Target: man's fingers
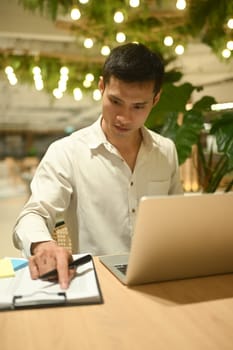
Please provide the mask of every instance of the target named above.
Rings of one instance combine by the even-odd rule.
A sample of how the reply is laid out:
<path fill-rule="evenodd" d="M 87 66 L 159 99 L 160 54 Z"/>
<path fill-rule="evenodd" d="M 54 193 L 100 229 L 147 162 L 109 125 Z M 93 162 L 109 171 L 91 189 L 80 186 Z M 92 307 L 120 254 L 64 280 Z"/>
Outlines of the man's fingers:
<path fill-rule="evenodd" d="M 60 285 L 62 289 L 67 289 L 69 285 L 70 280 L 69 275 L 69 268 L 68 266 L 69 262 L 69 258 L 67 254 L 67 253 L 62 250 L 59 253 L 57 256 L 57 264 L 58 278 Z"/>
<path fill-rule="evenodd" d="M 35 257 L 33 256 L 29 258 L 29 268 L 32 280 L 33 279 L 37 279 L 39 276 L 39 270 L 35 260 Z"/>
<path fill-rule="evenodd" d="M 58 275 L 58 280 L 60 285 L 62 289 L 67 289 L 69 285 L 70 281 L 73 277 L 75 273 L 69 270 L 68 264 L 72 261 L 72 255 L 65 249 L 57 246 L 57 244 L 51 241 L 52 242 L 45 242 L 38 244 L 34 250 L 35 255 L 30 258 L 29 265 L 31 276 L 34 280 L 40 276 L 54 269 L 57 269 Z"/>

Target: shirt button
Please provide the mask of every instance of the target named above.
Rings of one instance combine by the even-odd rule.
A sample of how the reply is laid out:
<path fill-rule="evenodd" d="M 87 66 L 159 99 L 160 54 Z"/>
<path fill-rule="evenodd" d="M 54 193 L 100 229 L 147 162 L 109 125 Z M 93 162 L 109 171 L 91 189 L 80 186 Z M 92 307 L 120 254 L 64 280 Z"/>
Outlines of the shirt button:
<path fill-rule="evenodd" d="M 132 212 L 133 213 L 135 213 L 135 209 L 133 207 Z"/>
<path fill-rule="evenodd" d="M 130 184 L 132 187 L 134 183 L 133 182 L 132 180 Z"/>

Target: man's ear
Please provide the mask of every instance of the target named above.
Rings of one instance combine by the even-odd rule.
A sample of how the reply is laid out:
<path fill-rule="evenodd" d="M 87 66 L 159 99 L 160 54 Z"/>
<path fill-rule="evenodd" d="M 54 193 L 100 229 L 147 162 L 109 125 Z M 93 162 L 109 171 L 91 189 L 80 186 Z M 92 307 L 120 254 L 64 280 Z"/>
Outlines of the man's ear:
<path fill-rule="evenodd" d="M 102 95 L 103 95 L 104 90 L 105 86 L 104 85 L 104 81 L 102 76 L 100 76 L 98 84 L 98 87 Z"/>
<path fill-rule="evenodd" d="M 159 102 L 162 91 L 161 89 L 154 97 L 153 100 L 153 106 L 154 106 Z"/>

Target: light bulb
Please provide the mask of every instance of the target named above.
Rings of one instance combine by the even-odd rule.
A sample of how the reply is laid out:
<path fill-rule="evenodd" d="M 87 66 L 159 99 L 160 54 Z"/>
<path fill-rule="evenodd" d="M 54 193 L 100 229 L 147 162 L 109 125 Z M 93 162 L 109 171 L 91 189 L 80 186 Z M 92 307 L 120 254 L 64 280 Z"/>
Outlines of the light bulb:
<path fill-rule="evenodd" d="M 73 91 L 73 95 L 75 100 L 78 101 L 80 101 L 81 100 L 83 96 L 82 92 L 80 88 L 75 88 Z"/>
<path fill-rule="evenodd" d="M 229 42 L 228 40 L 226 47 L 227 45 L 227 49 L 232 50 L 233 50 L 233 42 L 231 39 Z"/>
<path fill-rule="evenodd" d="M 81 15 L 81 13 L 79 9 L 77 8 L 73 8 L 71 11 L 70 15 L 72 20 L 76 20 L 80 19 Z"/>
<path fill-rule="evenodd" d="M 231 51 L 228 49 L 224 49 L 222 52 L 222 56 L 225 58 L 229 58 L 231 55 Z"/>
<path fill-rule="evenodd" d="M 5 69 L 5 73 L 8 75 L 14 73 L 14 71 L 12 67 L 11 66 L 7 66 Z"/>
<path fill-rule="evenodd" d="M 176 8 L 179 10 L 184 10 L 186 7 L 186 1 L 184 0 L 177 0 L 176 4 Z"/>
<path fill-rule="evenodd" d="M 122 23 L 124 20 L 124 16 L 122 12 L 121 11 L 117 11 L 114 15 L 114 21 L 117 23 Z"/>
<path fill-rule="evenodd" d="M 94 75 L 91 73 L 87 73 L 85 77 L 85 81 L 86 80 L 91 82 L 94 81 Z"/>
<path fill-rule="evenodd" d="M 182 55 L 184 53 L 184 49 L 183 45 L 177 45 L 175 49 L 176 54 L 178 55 Z"/>
<path fill-rule="evenodd" d="M 92 48 L 93 46 L 93 40 L 90 38 L 86 38 L 88 39 L 85 39 L 84 43 L 84 47 L 87 48 Z"/>
<path fill-rule="evenodd" d="M 93 92 L 93 98 L 95 101 L 99 101 L 100 100 L 102 95 L 101 94 L 100 90 L 99 89 L 95 89 Z"/>
<path fill-rule="evenodd" d="M 116 41 L 120 43 L 123 43 L 126 39 L 126 35 L 122 32 L 120 32 L 116 34 Z"/>
<path fill-rule="evenodd" d="M 170 36 L 166 36 L 164 39 L 164 45 L 167 46 L 172 46 L 174 41 L 173 42 L 173 38 Z"/>
<path fill-rule="evenodd" d="M 108 56 L 110 53 L 110 48 L 107 46 L 103 46 L 101 49 L 101 54 L 104 56 Z"/>
<path fill-rule="evenodd" d="M 137 7 L 140 5 L 140 0 L 130 0 L 129 3 L 130 7 L 136 8 Z"/>
<path fill-rule="evenodd" d="M 227 25 L 230 29 L 233 29 L 233 18 L 232 18 L 228 20 Z"/>

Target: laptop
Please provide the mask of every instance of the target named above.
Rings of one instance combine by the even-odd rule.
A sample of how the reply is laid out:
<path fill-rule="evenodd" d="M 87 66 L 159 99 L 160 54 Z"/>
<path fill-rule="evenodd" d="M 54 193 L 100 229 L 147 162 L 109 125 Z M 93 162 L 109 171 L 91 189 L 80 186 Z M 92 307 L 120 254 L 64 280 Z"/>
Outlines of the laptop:
<path fill-rule="evenodd" d="M 99 257 L 100 261 L 123 283 L 127 285 L 132 285 L 205 276 L 229 273 L 233 272 L 233 193 L 219 193 L 213 194 L 178 195 L 159 197 L 144 197 L 140 199 L 133 237 L 129 254 L 115 255 L 107 255 Z"/>

